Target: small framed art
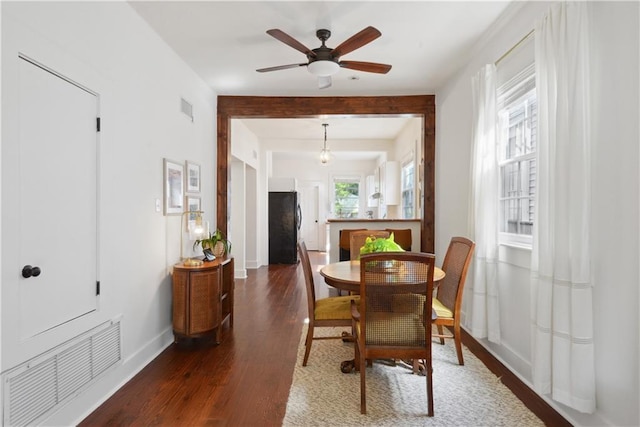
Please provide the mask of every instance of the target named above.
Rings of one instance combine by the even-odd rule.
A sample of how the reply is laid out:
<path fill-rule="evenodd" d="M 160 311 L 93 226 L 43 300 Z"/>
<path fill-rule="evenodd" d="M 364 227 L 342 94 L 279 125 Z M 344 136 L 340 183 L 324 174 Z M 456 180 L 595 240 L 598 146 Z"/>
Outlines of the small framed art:
<path fill-rule="evenodd" d="M 201 172 L 200 165 L 189 161 L 186 161 L 187 178 L 186 182 L 187 186 L 186 191 L 188 193 L 199 193 L 201 188 Z"/>
<path fill-rule="evenodd" d="M 190 212 L 194 212 L 201 211 L 201 199 L 199 196 L 187 195 L 185 196 L 186 202 L 186 210 Z M 189 220 L 191 221 L 196 219 L 196 215 L 195 213 L 193 214 L 189 214 Z"/>
<path fill-rule="evenodd" d="M 164 162 L 164 215 L 179 215 L 183 213 L 184 195 L 184 165 L 182 164 L 165 158 L 163 164 Z"/>

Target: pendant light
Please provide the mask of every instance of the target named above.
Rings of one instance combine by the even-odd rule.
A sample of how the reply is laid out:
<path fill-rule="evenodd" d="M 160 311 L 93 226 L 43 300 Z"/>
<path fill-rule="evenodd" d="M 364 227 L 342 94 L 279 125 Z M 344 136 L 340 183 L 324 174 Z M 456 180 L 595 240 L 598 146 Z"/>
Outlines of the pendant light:
<path fill-rule="evenodd" d="M 322 125 L 324 128 L 324 141 L 323 148 L 321 151 L 320 156 L 320 160 L 322 165 L 326 165 L 329 161 L 330 157 L 330 153 L 327 147 L 327 131 L 328 123 L 323 123 Z"/>

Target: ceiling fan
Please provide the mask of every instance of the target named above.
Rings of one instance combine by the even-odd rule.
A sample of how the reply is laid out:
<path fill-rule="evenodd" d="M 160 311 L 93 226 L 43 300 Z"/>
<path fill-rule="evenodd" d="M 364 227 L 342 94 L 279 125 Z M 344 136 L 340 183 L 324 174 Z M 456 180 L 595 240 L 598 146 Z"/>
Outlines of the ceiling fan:
<path fill-rule="evenodd" d="M 343 42 L 335 48 L 330 48 L 325 45 L 332 33 L 326 29 L 318 29 L 315 34 L 322 43 L 321 47 L 310 49 L 289 35 L 278 29 L 271 29 L 266 32 L 278 40 L 303 53 L 307 56 L 308 62 L 264 68 L 255 71 L 261 72 L 267 72 L 292 68 L 306 66 L 309 72 L 317 76 L 319 89 L 331 87 L 331 76 L 337 73 L 340 68 L 344 68 L 373 73 L 386 74 L 392 67 L 391 65 L 378 63 L 355 61 L 339 61 L 340 57 L 357 49 L 371 42 L 381 36 L 380 31 L 370 25 Z"/>

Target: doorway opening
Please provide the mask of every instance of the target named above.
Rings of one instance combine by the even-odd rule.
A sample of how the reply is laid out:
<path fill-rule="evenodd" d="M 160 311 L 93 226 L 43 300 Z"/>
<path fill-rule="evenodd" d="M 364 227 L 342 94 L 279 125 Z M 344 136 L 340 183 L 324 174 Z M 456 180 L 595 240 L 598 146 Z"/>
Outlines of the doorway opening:
<path fill-rule="evenodd" d="M 216 215 L 217 225 L 223 232 L 227 232 L 231 219 L 230 204 L 231 186 L 231 120 L 247 118 L 300 118 L 321 117 L 325 115 L 339 115 L 347 117 L 385 117 L 402 116 L 422 118 L 423 124 L 423 158 L 420 162 L 423 166 L 419 178 L 421 193 L 418 198 L 422 204 L 421 233 L 420 251 L 431 252 L 435 250 L 434 240 L 435 196 L 435 95 L 417 95 L 412 96 L 362 97 L 267 97 L 219 96 L 217 110 L 217 211 Z"/>

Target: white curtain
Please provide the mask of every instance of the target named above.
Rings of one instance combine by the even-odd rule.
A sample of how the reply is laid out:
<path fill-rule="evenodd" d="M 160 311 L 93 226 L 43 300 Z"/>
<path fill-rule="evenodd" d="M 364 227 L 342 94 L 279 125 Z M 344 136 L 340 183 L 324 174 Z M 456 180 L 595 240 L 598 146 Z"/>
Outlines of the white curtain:
<path fill-rule="evenodd" d="M 497 119 L 496 106 L 497 102 L 496 71 L 494 64 L 482 67 L 472 81 L 473 107 L 474 120 L 473 125 L 473 149 L 471 171 L 471 194 L 469 224 L 471 238 L 476 242 L 474 261 L 472 265 L 472 276 L 473 289 L 470 326 L 472 336 L 479 338 L 488 338 L 491 342 L 500 343 L 497 271 L 498 241 L 498 196 Z"/>
<path fill-rule="evenodd" d="M 595 390 L 592 288 L 590 269 L 590 155 L 587 2 L 564 2 L 553 5 L 541 21 L 536 23 L 535 34 L 536 82 L 538 97 L 537 195 L 532 258 L 532 376 L 535 389 L 542 394 L 551 393 L 552 398 L 579 411 L 591 413 L 595 408 Z"/>

